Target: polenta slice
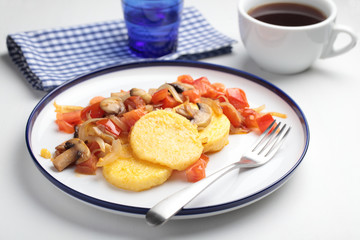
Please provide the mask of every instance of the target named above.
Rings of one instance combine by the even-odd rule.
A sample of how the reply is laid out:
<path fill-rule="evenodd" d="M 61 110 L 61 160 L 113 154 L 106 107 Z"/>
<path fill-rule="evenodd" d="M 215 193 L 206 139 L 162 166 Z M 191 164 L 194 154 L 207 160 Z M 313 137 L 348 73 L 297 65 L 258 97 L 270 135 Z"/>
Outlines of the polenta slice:
<path fill-rule="evenodd" d="M 133 158 L 122 159 L 118 159 L 107 165 L 103 166 L 103 175 L 108 182 L 117 187 L 123 189 L 133 191 L 142 191 L 164 183 L 171 175 L 173 169 L 159 165 L 137 159 L 132 157 Z"/>
<path fill-rule="evenodd" d="M 230 127 L 230 123 L 228 119 L 224 114 L 218 115 L 213 114 L 210 124 L 205 128 L 199 132 L 200 134 L 200 138 L 205 140 L 205 143 L 203 144 L 204 148 L 204 153 L 216 152 L 219 151 L 229 143 L 228 139 Z"/>
<path fill-rule="evenodd" d="M 117 187 L 128 190 L 135 191 L 140 191 L 148 189 L 161 184 L 165 182 L 171 175 L 172 169 L 167 167 L 140 160 L 133 156 L 132 151 L 129 144 L 122 144 L 118 139 L 114 145 L 114 151 L 109 154 L 104 158 L 100 159 L 101 165 L 103 168 L 103 175 L 107 181 Z"/>
<path fill-rule="evenodd" d="M 140 159 L 166 166 L 173 169 L 180 170 L 184 170 L 198 160 L 203 150 L 203 147 L 196 127 L 185 118 L 174 112 L 163 110 L 159 110 L 148 113 L 135 123 L 130 135 L 130 142 L 134 155 Z"/>

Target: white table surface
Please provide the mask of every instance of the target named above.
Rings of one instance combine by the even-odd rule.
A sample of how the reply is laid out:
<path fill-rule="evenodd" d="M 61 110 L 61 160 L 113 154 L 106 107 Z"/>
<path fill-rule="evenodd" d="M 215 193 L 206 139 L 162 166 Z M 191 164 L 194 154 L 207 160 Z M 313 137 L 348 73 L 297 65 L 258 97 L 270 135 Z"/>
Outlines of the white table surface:
<path fill-rule="evenodd" d="M 84 204 L 70 197 L 55 187 L 38 171 L 29 155 L 25 145 L 25 127 L 29 114 L 45 93 L 32 89 L 12 63 L 8 55 L 5 42 L 7 34 L 17 32 L 86 23 L 121 18 L 120 0 L 54 0 L 50 1 L 42 0 L 0 0 L 0 94 L 1 114 L 0 123 L 1 129 L 0 188 L 2 192 L 0 206 L 0 239 L 222 239 L 360 239 L 360 139 L 359 121 L 360 117 L 360 46 L 355 47 L 351 52 L 335 58 L 317 61 L 311 69 L 301 74 L 286 76 L 267 73 L 258 68 L 248 57 L 239 37 L 237 21 L 237 0 L 210 1 L 206 0 L 186 0 L 186 5 L 196 6 L 214 27 L 238 41 L 231 54 L 202 60 L 202 61 L 224 65 L 247 71 L 268 80 L 289 94 L 299 105 L 306 115 L 310 128 L 310 146 L 305 158 L 293 176 L 283 187 L 264 199 L 244 208 L 229 213 L 207 218 L 172 221 L 159 228 L 154 228 L 147 225 L 143 219 L 122 216 L 104 211 Z M 335 0 L 339 9 L 338 22 L 352 27 L 359 36 L 360 30 L 360 0 Z M 340 37 L 339 43 L 347 41 Z"/>

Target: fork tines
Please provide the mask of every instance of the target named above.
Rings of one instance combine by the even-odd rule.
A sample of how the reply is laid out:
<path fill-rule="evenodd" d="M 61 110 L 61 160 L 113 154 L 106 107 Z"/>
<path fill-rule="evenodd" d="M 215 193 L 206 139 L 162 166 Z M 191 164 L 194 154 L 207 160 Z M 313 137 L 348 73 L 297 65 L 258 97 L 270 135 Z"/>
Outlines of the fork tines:
<path fill-rule="evenodd" d="M 255 152 L 260 155 L 271 158 L 277 151 L 280 147 L 283 141 L 289 132 L 291 128 L 291 127 L 284 123 L 283 127 L 281 122 L 277 123 L 275 119 L 269 126 L 261 135 L 258 140 L 253 146 L 252 148 L 252 152 Z"/>

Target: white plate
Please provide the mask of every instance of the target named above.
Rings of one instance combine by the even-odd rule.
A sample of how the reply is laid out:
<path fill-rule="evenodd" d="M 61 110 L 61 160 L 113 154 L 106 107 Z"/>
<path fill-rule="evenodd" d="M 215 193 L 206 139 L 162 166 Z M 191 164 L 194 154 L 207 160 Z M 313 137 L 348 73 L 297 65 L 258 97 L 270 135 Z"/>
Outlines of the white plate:
<path fill-rule="evenodd" d="M 94 176 L 90 176 L 75 174 L 72 168 L 59 172 L 54 169 L 50 160 L 40 157 L 40 152 L 43 147 L 53 152 L 55 146 L 73 136 L 58 132 L 55 122 L 54 101 L 62 105 L 87 105 L 90 99 L 95 96 L 109 96 L 111 92 L 130 89 L 136 87 L 144 89 L 155 88 L 166 82 L 176 81 L 178 75 L 189 74 L 195 78 L 206 76 L 212 82 L 219 82 L 224 83 L 226 87 L 238 87 L 243 89 L 246 93 L 251 107 L 257 107 L 266 104 L 266 111 L 274 111 L 287 114 L 288 118 L 283 121 L 291 125 L 292 129 L 282 148 L 274 158 L 267 164 L 256 169 L 233 171 L 216 182 L 178 213 L 176 218 L 192 218 L 213 215 L 233 210 L 242 207 L 260 199 L 271 193 L 283 184 L 295 170 L 302 160 L 307 150 L 309 142 L 309 129 L 304 115 L 299 107 L 289 96 L 272 84 L 253 75 L 237 70 L 216 65 L 196 62 L 168 61 L 129 64 L 105 69 L 80 77 L 57 88 L 42 99 L 35 108 L 29 118 L 26 130 L 26 139 L 29 152 L 38 168 L 55 186 L 74 197 L 92 205 L 100 208 L 134 216 L 144 216 L 149 208 L 170 194 L 190 184 L 185 180 L 183 175 L 179 173 L 175 174 L 164 184 L 149 190 L 141 192 L 133 192 L 117 189 L 105 181 L 100 171 Z M 243 135 L 231 135 L 229 139 L 230 143 L 220 152 L 210 155 L 210 161 L 206 170 L 207 175 L 230 163 L 239 160 L 241 155 L 255 139 L 256 135 L 251 133 Z"/>

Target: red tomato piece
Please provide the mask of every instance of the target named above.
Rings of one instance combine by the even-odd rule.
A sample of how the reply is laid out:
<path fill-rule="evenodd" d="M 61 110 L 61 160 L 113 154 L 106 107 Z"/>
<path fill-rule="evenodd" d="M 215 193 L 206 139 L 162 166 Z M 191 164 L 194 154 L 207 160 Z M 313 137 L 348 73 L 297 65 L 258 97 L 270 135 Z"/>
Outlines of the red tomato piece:
<path fill-rule="evenodd" d="M 169 94 L 168 89 L 162 89 L 158 91 L 153 94 L 151 102 L 154 104 L 158 104 L 168 96 L 169 96 Z"/>
<path fill-rule="evenodd" d="M 226 89 L 226 96 L 231 104 L 237 109 L 243 109 L 250 106 L 249 105 L 246 96 L 245 92 L 241 89 L 237 88 L 230 88 Z"/>
<path fill-rule="evenodd" d="M 195 103 L 196 103 L 200 102 L 201 96 L 199 90 L 195 89 L 191 89 L 193 90 L 189 90 L 182 92 L 182 95 L 188 98 L 190 102 Z"/>
<path fill-rule="evenodd" d="M 189 84 L 193 84 L 194 80 L 193 79 L 190 75 L 180 75 L 179 77 L 178 75 L 177 81 L 183 83 Z"/>
<path fill-rule="evenodd" d="M 119 136 L 120 132 L 121 134 L 121 129 L 115 124 L 114 123 L 114 122 L 109 119 L 103 118 L 105 119 L 103 119 L 96 121 L 96 125 L 99 126 L 108 132 L 115 136 Z"/>
<path fill-rule="evenodd" d="M 88 114 L 90 117 L 91 118 L 100 118 L 104 116 L 105 114 L 105 113 L 100 107 L 100 102 L 99 102 L 92 104 L 81 110 L 81 118 L 84 122 L 85 121 L 88 119 Z"/>
<path fill-rule="evenodd" d="M 222 83 L 214 83 L 210 85 L 217 91 L 223 93 L 225 93 L 225 89 L 226 89 L 225 85 Z"/>
<path fill-rule="evenodd" d="M 140 108 L 141 109 L 136 109 L 129 112 L 124 113 L 122 117 L 121 116 L 121 120 L 129 126 L 129 129 L 143 116 L 147 113 L 142 109 Z"/>
<path fill-rule="evenodd" d="M 135 109 L 144 107 L 146 104 L 144 100 L 139 96 L 129 96 L 124 102 L 124 104 L 127 110 L 130 111 Z"/>
<path fill-rule="evenodd" d="M 235 108 L 234 106 L 228 103 L 229 104 L 221 104 L 222 109 L 224 114 L 229 120 L 232 125 L 237 128 L 241 126 L 242 122 L 242 118 L 240 114 Z"/>
<path fill-rule="evenodd" d="M 248 128 L 258 128 L 257 119 L 259 117 L 259 113 L 258 113 L 252 109 L 248 109 L 248 108 L 240 111 L 242 116 L 244 117 L 244 119 L 243 124 Z"/>
<path fill-rule="evenodd" d="M 74 126 L 74 125 L 78 125 L 78 124 L 82 123 L 81 114 L 81 110 L 77 110 L 79 111 L 75 111 L 64 113 L 58 113 L 56 114 L 56 118 L 57 120 L 61 120 L 65 121 L 70 124 Z"/>
<path fill-rule="evenodd" d="M 193 86 L 197 89 L 198 89 L 201 95 L 202 96 L 208 92 L 208 88 L 211 88 L 211 84 L 207 78 L 206 77 L 202 77 L 198 79 L 197 79 L 193 82 Z"/>
<path fill-rule="evenodd" d="M 97 169 L 96 165 L 98 161 L 98 158 L 93 154 L 91 154 L 91 157 L 87 160 L 81 163 L 76 165 L 75 170 L 75 172 L 82 174 L 93 175 L 97 174 L 96 173 L 96 169 Z"/>
<path fill-rule="evenodd" d="M 221 96 L 226 95 L 222 92 L 218 91 L 214 88 L 212 86 L 208 86 L 207 88 L 207 92 L 202 95 L 204 97 L 210 98 L 213 99 L 217 99 Z"/>
<path fill-rule="evenodd" d="M 180 103 L 175 100 L 174 98 L 169 95 L 167 96 L 166 97 L 166 98 L 161 101 L 162 105 L 160 106 L 163 108 L 172 108 L 178 106 Z"/>
<path fill-rule="evenodd" d="M 92 98 L 89 103 L 90 105 L 94 104 L 98 102 L 100 102 L 104 99 L 106 98 L 101 96 L 100 96 L 96 96 Z"/>
<path fill-rule="evenodd" d="M 96 153 L 93 153 L 99 150 L 100 148 L 99 144 L 98 143 L 94 141 L 95 142 L 87 142 L 86 144 L 88 147 L 91 153 L 96 155 Z"/>
<path fill-rule="evenodd" d="M 269 114 L 266 114 L 262 116 L 257 118 L 256 121 L 258 125 L 260 131 L 263 132 L 267 129 L 274 120 L 271 114 L 267 113 Z"/>
<path fill-rule="evenodd" d="M 58 126 L 59 131 L 60 131 L 71 134 L 72 133 L 76 132 L 75 131 L 74 125 L 71 124 L 63 120 L 55 120 L 55 121 Z"/>
<path fill-rule="evenodd" d="M 186 176 L 188 181 L 191 182 L 196 182 L 206 177 L 205 169 L 209 160 L 209 158 L 207 155 L 203 154 L 202 154 L 198 160 L 191 166 L 187 169 L 186 170 Z"/>
<path fill-rule="evenodd" d="M 200 78 L 195 80 L 193 84 L 193 85 L 199 92 L 201 96 L 213 99 L 217 99 L 219 96 L 224 95 L 224 93 L 215 89 L 208 79 L 206 77 L 202 77 Z"/>

